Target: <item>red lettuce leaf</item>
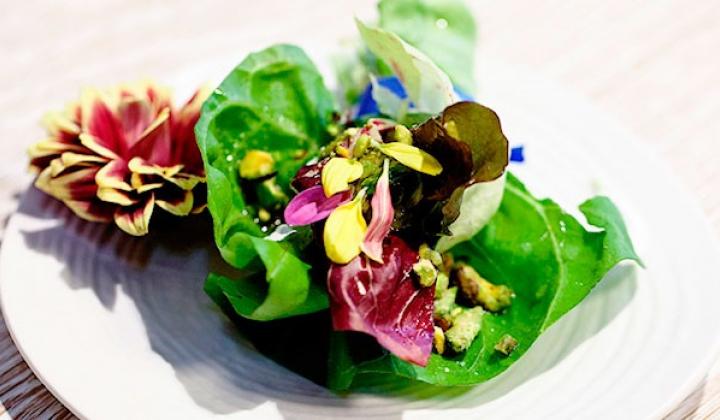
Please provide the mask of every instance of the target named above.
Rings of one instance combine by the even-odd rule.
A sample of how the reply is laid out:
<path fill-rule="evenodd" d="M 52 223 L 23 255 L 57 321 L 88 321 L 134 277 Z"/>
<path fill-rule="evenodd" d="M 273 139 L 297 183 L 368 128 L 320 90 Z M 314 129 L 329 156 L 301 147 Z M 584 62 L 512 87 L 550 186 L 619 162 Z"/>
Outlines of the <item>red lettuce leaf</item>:
<path fill-rule="evenodd" d="M 411 276 L 412 266 L 418 259 L 418 252 L 397 236 L 390 235 L 383 246 L 383 264 L 378 264 L 361 255 L 345 265 L 332 264 L 328 274 L 328 289 L 331 300 L 331 312 L 334 329 L 340 331 L 354 331 L 363 332 L 374 336 L 381 345 L 401 359 L 422 366 L 426 366 L 431 352 L 433 333 L 433 317 L 434 287 L 420 288 Z"/>
<path fill-rule="evenodd" d="M 491 181 L 501 176 L 508 164 L 508 142 L 502 131 L 498 116 L 489 108 L 474 102 L 462 101 L 448 107 L 438 116 L 412 128 L 414 144 L 437 158 L 443 166 L 444 170 L 440 176 L 431 177 L 425 181 L 424 193 L 427 200 L 440 201 L 447 199 L 457 189 L 473 183 Z"/>
<path fill-rule="evenodd" d="M 315 186 L 321 185 L 321 174 L 324 166 L 330 159 L 326 158 L 314 163 L 305 165 L 300 168 L 291 182 L 292 187 L 297 191 L 300 192 Z"/>

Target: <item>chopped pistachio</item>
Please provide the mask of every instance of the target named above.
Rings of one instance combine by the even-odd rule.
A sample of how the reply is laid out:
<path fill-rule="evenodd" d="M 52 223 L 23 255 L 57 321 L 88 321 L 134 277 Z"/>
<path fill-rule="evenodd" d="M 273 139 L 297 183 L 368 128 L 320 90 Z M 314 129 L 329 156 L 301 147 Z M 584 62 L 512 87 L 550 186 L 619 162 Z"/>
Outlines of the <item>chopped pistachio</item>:
<path fill-rule="evenodd" d="M 445 332 L 445 337 L 451 348 L 455 353 L 460 353 L 468 349 L 480 331 L 482 323 L 482 319 L 484 312 L 481 307 L 476 307 L 463 310 L 454 320 L 452 327 Z"/>
<path fill-rule="evenodd" d="M 434 319 L 445 331 L 451 327 L 453 319 L 453 311 L 458 308 L 455 302 L 458 290 L 457 287 L 453 287 L 444 291 L 434 302 Z"/>
<path fill-rule="evenodd" d="M 437 276 L 436 283 L 436 291 L 435 289 L 436 296 L 441 296 L 447 289 L 449 285 L 449 278 L 446 273 L 440 272 L 439 272 Z"/>
<path fill-rule="evenodd" d="M 413 141 L 411 131 L 403 125 L 399 124 L 393 128 L 388 135 L 388 140 L 406 144 L 411 145 Z"/>
<path fill-rule="evenodd" d="M 495 350 L 507 356 L 511 354 L 517 346 L 519 342 L 515 338 L 508 334 L 504 334 L 498 342 L 494 347 Z"/>
<path fill-rule="evenodd" d="M 454 265 L 454 259 L 451 253 L 445 253 L 443 254 L 442 255 L 442 260 L 443 264 L 442 267 L 442 271 L 449 274 L 451 271 Z"/>
<path fill-rule="evenodd" d="M 287 203 L 288 199 L 287 195 L 283 191 L 280 186 L 276 183 L 275 178 L 270 178 L 257 185 L 256 190 L 259 204 L 263 207 L 267 209 L 277 210 Z"/>
<path fill-rule="evenodd" d="M 269 175 L 274 172 L 274 158 L 267 152 L 259 150 L 250 150 L 245 155 L 240 163 L 239 172 L 242 178 L 251 180 L 261 178 Z"/>
<path fill-rule="evenodd" d="M 434 328 L 433 341 L 433 345 L 435 349 L 438 354 L 443 354 L 445 349 L 445 336 L 443 330 L 439 327 L 435 326 Z"/>
<path fill-rule="evenodd" d="M 511 289 L 504 285 L 496 285 L 491 283 L 479 275 L 471 266 L 464 264 L 460 264 L 456 269 L 455 273 L 457 282 L 459 284 L 462 294 L 468 301 L 474 305 L 481 305 L 486 309 L 492 312 L 497 312 L 509 306 L 513 297 L 513 293 Z"/>
<path fill-rule="evenodd" d="M 441 254 L 431 248 L 426 244 L 422 244 L 419 249 L 420 258 L 427 259 L 431 261 L 434 266 L 438 268 L 442 267 L 443 262 Z"/>
<path fill-rule="evenodd" d="M 371 142 L 371 138 L 368 134 L 363 134 L 357 139 L 353 148 L 353 156 L 358 158 L 365 154 L 369 147 Z"/>
<path fill-rule="evenodd" d="M 270 220 L 271 216 L 271 215 L 266 209 L 262 208 L 260 208 L 258 212 L 258 217 L 261 222 L 267 222 Z"/>
<path fill-rule="evenodd" d="M 449 315 L 453 320 L 459 316 L 464 310 L 464 308 L 460 306 L 455 306 L 449 313 Z"/>
<path fill-rule="evenodd" d="M 423 287 L 428 287 L 432 286 L 435 282 L 437 275 L 437 270 L 430 260 L 421 258 L 418 262 L 413 265 L 413 270 L 416 275 L 418 279 L 419 284 Z"/>
<path fill-rule="evenodd" d="M 358 133 L 359 129 L 360 128 L 354 127 L 349 127 L 351 128 L 347 128 L 343 133 L 343 137 L 352 137 L 356 135 Z"/>
<path fill-rule="evenodd" d="M 333 137 L 337 136 L 339 133 L 339 126 L 336 124 L 331 124 L 327 126 L 326 130 L 329 135 Z"/>

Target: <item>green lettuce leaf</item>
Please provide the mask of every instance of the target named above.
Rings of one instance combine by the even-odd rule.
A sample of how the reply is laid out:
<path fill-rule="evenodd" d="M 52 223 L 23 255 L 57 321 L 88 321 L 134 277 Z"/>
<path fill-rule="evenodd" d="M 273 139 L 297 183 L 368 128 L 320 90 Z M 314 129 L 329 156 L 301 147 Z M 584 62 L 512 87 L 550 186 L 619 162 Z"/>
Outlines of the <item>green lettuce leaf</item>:
<path fill-rule="evenodd" d="M 234 280 L 219 274 L 211 273 L 205 284 L 205 291 L 217 305 L 224 307 L 227 302 L 236 313 L 246 318 L 261 321 L 271 320 L 315 312 L 328 307 L 328 297 L 323 285 L 308 281 L 308 272 L 310 267 L 297 257 L 292 250 L 276 242 L 251 236 L 249 239 L 263 264 L 267 268 L 264 281 L 261 273 L 250 274 Z"/>
<path fill-rule="evenodd" d="M 476 183 L 465 189 L 460 204 L 458 217 L 448 227 L 449 235 L 441 236 L 435 247 L 439 252 L 446 252 L 457 244 L 467 240 L 471 238 L 476 234 L 488 223 L 499 208 L 504 193 L 505 181 L 505 175 L 492 181 Z"/>
<path fill-rule="evenodd" d="M 381 0 L 378 5 L 380 18 L 379 23 L 380 27 L 396 34 L 405 41 L 424 53 L 446 73 L 456 85 L 469 94 L 473 94 L 475 88 L 474 71 L 477 30 L 474 18 L 462 0 Z"/>
<path fill-rule="evenodd" d="M 282 244 L 265 239 L 266 232 L 255 221 L 257 209 L 247 203 L 238 173 L 238 164 L 248 150 L 264 150 L 272 155 L 276 163 L 278 185 L 289 193 L 290 181 L 296 172 L 330 137 L 327 132 L 334 110 L 333 99 L 315 66 L 300 48 L 288 45 L 277 45 L 247 56 L 225 79 L 204 104 L 201 116 L 195 128 L 197 139 L 207 173 L 208 207 L 213 218 L 215 242 L 225 261 L 236 268 L 242 269 L 254 262 L 262 262 L 268 269 L 264 280 L 271 285 L 257 284 L 257 278 L 238 280 L 228 290 L 229 295 L 246 297 L 252 310 L 240 305 L 242 315 L 259 319 L 269 319 L 296 314 L 300 307 L 303 313 L 324 309 L 328 304 L 322 288 L 312 288 L 308 268 L 298 257 L 301 245 L 294 241 L 295 235 Z M 230 284 L 211 276 L 210 283 L 219 287 Z M 289 292 L 302 298 L 286 299 Z M 265 293 L 258 295 L 260 289 Z"/>
<path fill-rule="evenodd" d="M 439 113 L 449 105 L 455 102 L 456 98 L 451 81 L 445 73 L 441 70 L 423 53 L 405 42 L 395 34 L 379 28 L 372 28 L 367 26 L 360 21 L 356 20 L 357 26 L 362 38 L 371 52 L 389 66 L 402 83 L 409 98 L 414 104 L 417 111 L 434 114 Z"/>
<path fill-rule="evenodd" d="M 493 283 L 510 285 L 516 295 L 511 307 L 499 314 L 484 315 L 481 333 L 465 353 L 454 356 L 432 355 L 428 367 L 422 368 L 402 361 L 385 352 L 368 357 L 366 349 L 361 356 L 347 334 L 333 334 L 329 383 L 335 389 L 346 389 L 364 375 L 389 374 L 442 386 L 468 385 L 483 382 L 503 372 L 526 352 L 542 332 L 584 299 L 608 271 L 623 260 L 642 262 L 634 250 L 621 215 L 612 202 L 607 197 L 594 197 L 579 206 L 588 223 L 600 229 L 588 230 L 551 200 L 539 200 L 532 196 L 517 178 L 508 173 L 504 196 L 499 210 L 482 231 L 470 240 L 453 247 L 454 258 L 465 260 Z M 505 333 L 518 340 L 518 347 L 507 357 L 501 357 L 493 348 Z"/>

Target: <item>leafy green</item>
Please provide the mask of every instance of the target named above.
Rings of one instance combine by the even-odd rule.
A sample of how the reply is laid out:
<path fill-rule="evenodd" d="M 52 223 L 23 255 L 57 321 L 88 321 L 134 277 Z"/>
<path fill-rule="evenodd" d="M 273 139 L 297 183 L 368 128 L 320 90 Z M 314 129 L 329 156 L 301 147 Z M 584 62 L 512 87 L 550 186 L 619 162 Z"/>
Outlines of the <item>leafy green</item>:
<path fill-rule="evenodd" d="M 244 316 L 268 319 L 289 315 L 301 309 L 305 312 L 324 309 L 328 304 L 323 290 L 312 288 L 308 268 L 297 256 L 300 246 L 295 243 L 276 243 L 269 240 L 258 240 L 267 233 L 255 222 L 256 210 L 248 201 L 238 175 L 238 163 L 248 150 L 264 150 L 272 155 L 276 163 L 278 183 L 288 194 L 290 181 L 304 161 L 315 153 L 330 137 L 326 129 L 330 123 L 334 109 L 333 99 L 315 66 L 300 48 L 288 45 L 277 45 L 247 56 L 225 79 L 204 104 L 201 116 L 195 128 L 207 175 L 208 207 L 213 218 L 216 244 L 226 262 L 237 268 L 244 268 L 256 261 L 262 262 L 270 269 L 265 278 L 270 284 L 262 304 L 258 292 L 264 285 L 253 284 L 258 279 L 247 279 L 233 283 L 233 287 L 213 276 L 209 280 L 212 286 L 228 286 L 228 295 L 247 295 L 252 311 L 244 304 L 235 308 Z M 302 298 L 283 300 L 291 292 Z"/>
<path fill-rule="evenodd" d="M 408 43 L 424 53 L 444 71 L 449 75 L 452 81 L 468 94 L 473 94 L 475 87 L 474 72 L 475 46 L 477 34 L 476 24 L 472 15 L 462 0 L 381 0 L 378 5 L 380 18 L 380 27 L 396 34 Z"/>
<path fill-rule="evenodd" d="M 409 97 L 418 112 L 438 113 L 456 100 L 452 84 L 446 74 L 441 70 L 423 53 L 406 43 L 394 33 L 377 28 L 371 28 L 356 19 L 357 27 L 369 50 L 380 59 L 390 66 L 393 72 L 401 81 Z"/>
<path fill-rule="evenodd" d="M 634 250 L 620 213 L 607 197 L 594 197 L 579 206 L 588 222 L 600 230 L 586 230 L 580 223 L 551 200 L 538 200 L 529 193 L 517 178 L 508 173 L 504 196 L 499 210 L 483 230 L 469 241 L 457 245 L 452 251 L 456 259 L 466 260 L 482 275 L 496 284 L 507 284 L 517 294 L 511 306 L 501 314 L 485 314 L 480 335 L 466 352 L 455 356 L 444 356 L 433 354 L 427 368 L 422 368 L 402 361 L 386 353 L 370 357 L 357 356 L 355 346 L 348 345 L 348 336 L 335 333 L 330 356 L 337 367 L 330 365 L 329 383 L 336 389 L 348 389 L 357 376 L 389 373 L 412 379 L 442 386 L 467 385 L 483 382 L 503 372 L 526 352 L 542 332 L 584 299 L 609 270 L 624 259 L 642 263 Z M 518 340 L 518 347 L 507 357 L 496 352 L 494 347 L 506 333 Z"/>
<path fill-rule="evenodd" d="M 449 235 L 440 237 L 435 247 L 440 252 L 445 252 L 458 243 L 468 240 L 480 231 L 491 219 L 500 205 L 503 195 L 505 184 L 505 177 L 503 176 L 495 180 L 486 182 L 477 183 L 466 188 L 463 194 L 459 205 L 458 216 L 448 227 Z"/>
<path fill-rule="evenodd" d="M 251 237 L 249 239 L 267 270 L 265 274 L 268 285 L 260 278 L 260 274 L 249 275 L 239 280 L 234 280 L 219 274 L 211 273 L 205 285 L 206 293 L 221 307 L 225 299 L 238 314 L 250 319 L 264 321 L 315 312 L 328 306 L 327 295 L 322 287 L 311 281 L 308 285 L 307 277 L 300 274 L 306 273 L 310 267 L 302 261 L 290 250 L 278 243 L 263 238 Z"/>

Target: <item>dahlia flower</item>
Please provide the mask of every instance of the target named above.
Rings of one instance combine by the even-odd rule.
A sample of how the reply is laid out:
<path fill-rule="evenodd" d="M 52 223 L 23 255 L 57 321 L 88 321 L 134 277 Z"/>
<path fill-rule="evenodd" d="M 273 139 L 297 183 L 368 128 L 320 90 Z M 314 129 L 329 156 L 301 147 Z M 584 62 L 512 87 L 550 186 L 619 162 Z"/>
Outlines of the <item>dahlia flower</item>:
<path fill-rule="evenodd" d="M 35 184 L 37 188 L 62 201 L 79 217 L 92 222 L 113 222 L 121 229 L 131 235 L 140 236 L 147 234 L 151 217 L 156 207 L 178 217 L 202 212 L 206 205 L 205 174 L 200 154 L 195 141 L 194 126 L 199 116 L 201 106 L 209 91 L 201 88 L 180 108 L 174 108 L 169 90 L 150 83 L 142 83 L 130 86 L 121 86 L 108 91 L 84 90 L 79 102 L 71 103 L 64 112 L 52 112 L 46 115 L 43 121 L 49 137 L 29 149 L 31 170 L 38 174 Z"/>

